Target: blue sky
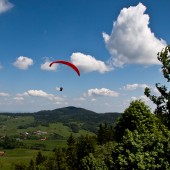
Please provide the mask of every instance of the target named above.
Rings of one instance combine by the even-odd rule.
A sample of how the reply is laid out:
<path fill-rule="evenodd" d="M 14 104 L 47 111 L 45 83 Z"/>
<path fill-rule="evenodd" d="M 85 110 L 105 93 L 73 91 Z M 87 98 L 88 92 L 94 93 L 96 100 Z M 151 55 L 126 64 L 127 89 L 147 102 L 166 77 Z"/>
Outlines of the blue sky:
<path fill-rule="evenodd" d="M 124 1 L 116 0 L 50 0 L 0 0 L 0 101 L 0 112 L 32 112 L 42 110 L 54 109 L 62 107 L 71 106 L 80 107 L 98 112 L 123 112 L 129 105 L 132 100 L 139 99 L 144 100 L 153 110 L 154 106 L 144 95 L 144 88 L 149 86 L 154 94 L 159 95 L 155 88 L 155 83 L 159 82 L 163 84 L 167 84 L 160 71 L 161 65 L 157 59 L 157 52 L 161 51 L 170 41 L 170 34 L 169 30 L 170 24 L 168 20 L 170 13 L 169 9 L 170 1 L 166 0 L 162 1 L 146 0 L 141 1 L 131 0 Z M 81 73 L 80 78 L 70 67 L 60 64 L 49 67 L 50 62 L 55 60 L 65 60 L 73 63 L 78 67 Z M 61 93 L 57 88 L 61 86 L 65 89 Z"/>

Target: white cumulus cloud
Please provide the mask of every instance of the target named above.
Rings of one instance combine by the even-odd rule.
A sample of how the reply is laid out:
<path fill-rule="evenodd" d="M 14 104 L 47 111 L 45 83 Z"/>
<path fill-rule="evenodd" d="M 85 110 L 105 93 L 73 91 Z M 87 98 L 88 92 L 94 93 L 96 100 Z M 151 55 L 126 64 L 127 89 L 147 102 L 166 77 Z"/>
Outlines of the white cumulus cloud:
<path fill-rule="evenodd" d="M 28 91 L 23 93 L 23 96 L 28 96 L 41 97 L 46 98 L 54 102 L 59 102 L 63 101 L 63 98 L 56 96 L 52 94 L 47 93 L 42 90 L 28 90 Z M 20 96 L 22 96 L 21 93 Z"/>
<path fill-rule="evenodd" d="M 146 103 L 150 101 L 149 98 L 146 97 L 148 96 L 142 95 L 138 97 L 133 97 L 135 96 L 131 97 L 131 100 L 140 100 Z"/>
<path fill-rule="evenodd" d="M 87 93 L 88 96 L 107 96 L 116 97 L 120 94 L 116 92 L 108 89 L 107 88 L 103 88 L 99 89 L 97 88 L 93 88 L 95 89 L 89 89 Z"/>
<path fill-rule="evenodd" d="M 144 84 L 140 84 L 134 83 L 136 84 L 127 84 L 127 85 L 123 87 L 123 89 L 128 90 L 136 90 L 138 88 L 146 89 L 144 88 L 149 87 L 148 85 Z"/>
<path fill-rule="evenodd" d="M 71 56 L 71 62 L 77 66 L 80 70 L 86 72 L 90 72 L 97 71 L 101 73 L 107 72 L 112 70 L 112 68 L 106 65 L 103 61 L 97 60 L 92 56 L 77 52 L 78 53 L 73 53 Z"/>
<path fill-rule="evenodd" d="M 9 10 L 15 6 L 7 0 L 0 0 L 0 14 L 5 12 Z"/>
<path fill-rule="evenodd" d="M 0 97 L 6 97 L 10 96 L 8 93 L 0 92 Z"/>
<path fill-rule="evenodd" d="M 160 63 L 157 59 L 157 53 L 163 49 L 166 45 L 166 43 L 164 40 L 156 38 L 154 34 L 151 30 L 149 26 L 149 16 L 148 14 L 144 14 L 146 10 L 146 7 L 141 3 L 140 3 L 136 6 L 122 9 L 116 21 L 114 22 L 112 31 L 110 36 L 109 34 L 103 33 L 103 37 L 107 48 L 112 56 L 110 60 L 110 62 L 114 65 L 112 66 L 121 67 L 125 64 L 142 64 L 146 65 L 155 64 L 160 64 Z"/>
<path fill-rule="evenodd" d="M 41 70 L 51 71 L 55 71 L 57 68 L 58 64 L 53 64 L 51 67 L 49 66 L 51 62 L 48 58 L 46 58 L 44 63 L 42 64 L 41 65 Z"/>
<path fill-rule="evenodd" d="M 25 99 L 22 97 L 17 96 L 13 98 L 14 100 L 19 101 L 23 101 Z"/>
<path fill-rule="evenodd" d="M 24 70 L 28 69 L 29 66 L 33 65 L 33 60 L 30 58 L 22 56 L 20 56 L 20 58 L 19 56 L 13 64 L 14 66 L 20 69 Z"/>
<path fill-rule="evenodd" d="M 41 90 L 28 90 L 27 93 L 28 95 L 33 96 L 45 97 L 52 96 L 47 93 Z"/>

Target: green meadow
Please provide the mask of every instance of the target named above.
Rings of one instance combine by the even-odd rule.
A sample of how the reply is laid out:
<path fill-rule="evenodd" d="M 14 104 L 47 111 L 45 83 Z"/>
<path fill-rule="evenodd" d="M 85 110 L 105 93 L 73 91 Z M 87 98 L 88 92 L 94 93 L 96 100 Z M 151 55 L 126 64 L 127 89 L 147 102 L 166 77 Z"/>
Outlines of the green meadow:
<path fill-rule="evenodd" d="M 33 116 L 16 116 L 0 115 L 0 135 L 1 137 L 5 135 L 10 136 L 14 136 L 19 138 L 21 133 L 25 133 L 25 132 L 32 134 L 28 137 L 30 137 L 32 140 L 31 135 L 38 138 L 44 138 L 42 137 L 57 139 L 65 139 L 65 140 L 69 137 L 70 133 L 72 133 L 77 137 L 85 134 L 94 135 L 94 133 L 83 129 L 81 128 L 78 129 L 78 133 L 72 132 L 72 129 L 69 127 L 60 122 L 50 123 L 49 121 L 48 126 L 44 126 L 40 124 L 38 124 L 34 125 L 35 121 Z M 46 132 L 45 134 L 35 135 L 31 133 L 35 132 L 36 131 Z M 74 122 L 74 123 L 78 128 L 79 126 L 79 124 Z"/>
<path fill-rule="evenodd" d="M 2 157 L 0 157 L 0 169 L 3 170 L 9 170 L 14 169 L 14 165 L 17 164 L 23 163 L 24 165 L 28 165 L 31 159 L 35 160 L 36 157 L 38 152 L 40 151 L 36 150 L 28 149 L 24 149 L 16 148 L 18 149 L 6 150 L 5 151 L 5 155 Z M 52 155 L 52 152 L 50 151 L 41 151 L 43 155 Z"/>

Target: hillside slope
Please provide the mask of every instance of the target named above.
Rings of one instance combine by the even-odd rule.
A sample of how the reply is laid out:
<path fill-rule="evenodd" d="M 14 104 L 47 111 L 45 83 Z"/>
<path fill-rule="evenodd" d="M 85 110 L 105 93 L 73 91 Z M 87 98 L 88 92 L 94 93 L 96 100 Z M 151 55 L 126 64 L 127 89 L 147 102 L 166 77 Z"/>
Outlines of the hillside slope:
<path fill-rule="evenodd" d="M 116 121 L 117 117 L 121 116 L 121 114 L 119 113 L 98 113 L 88 110 L 71 106 L 67 107 L 66 107 L 53 110 L 45 110 L 37 112 L 31 113 L 0 113 L 0 121 L 1 125 L 6 129 L 1 129 L 1 133 L 7 132 L 9 134 L 14 134 L 14 130 L 15 131 L 19 133 L 36 129 L 40 129 L 40 125 L 42 127 L 47 127 L 52 131 L 51 127 L 55 125 L 51 125 L 53 124 L 57 124 L 56 126 L 53 130 L 55 130 L 55 128 L 59 126 L 59 124 L 57 123 L 63 124 L 63 127 L 67 127 L 69 132 L 78 133 L 82 130 L 94 133 L 96 133 L 99 125 L 100 124 L 105 122 L 111 125 L 114 125 Z M 58 133 L 58 135 L 62 135 L 60 134 Z M 2 116 L 7 116 L 5 117 Z"/>

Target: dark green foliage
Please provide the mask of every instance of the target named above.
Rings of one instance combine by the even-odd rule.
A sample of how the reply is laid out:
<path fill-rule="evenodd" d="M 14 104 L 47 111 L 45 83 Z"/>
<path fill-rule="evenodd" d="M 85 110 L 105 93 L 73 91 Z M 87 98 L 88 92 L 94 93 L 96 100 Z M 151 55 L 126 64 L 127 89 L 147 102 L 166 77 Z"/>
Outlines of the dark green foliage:
<path fill-rule="evenodd" d="M 72 136 L 72 132 L 67 140 L 67 145 L 70 147 L 74 146 L 76 142 L 76 141 L 73 135 Z"/>
<path fill-rule="evenodd" d="M 80 160 L 86 156 L 90 155 L 88 154 L 90 153 L 94 153 L 95 146 L 95 142 L 94 138 L 87 135 L 86 136 L 82 136 L 78 138 L 78 140 L 76 144 L 77 156 L 78 159 Z"/>
<path fill-rule="evenodd" d="M 39 165 L 43 163 L 46 159 L 46 157 L 42 155 L 43 154 L 39 151 L 36 158 L 36 165 Z"/>
<path fill-rule="evenodd" d="M 78 161 L 76 149 L 75 145 L 72 145 L 68 147 L 66 151 L 67 158 L 66 161 L 68 165 L 69 169 L 70 170 L 75 170 L 76 169 L 78 165 Z"/>
<path fill-rule="evenodd" d="M 42 165 L 41 163 L 41 168 L 44 170 L 69 170 L 67 161 L 65 160 L 67 159 L 66 154 L 66 150 L 64 149 L 55 149 L 54 154 L 54 155 L 49 157 Z"/>
<path fill-rule="evenodd" d="M 170 79 L 170 54 L 169 56 L 170 52 L 170 45 L 169 45 L 164 48 L 166 49 L 164 49 L 160 52 L 158 54 L 158 60 L 163 64 L 162 69 L 163 74 L 165 78 L 166 78 L 169 83 Z"/>
<path fill-rule="evenodd" d="M 159 119 L 155 117 L 144 103 L 140 101 L 133 101 L 130 105 L 125 111 L 121 118 L 118 122 L 115 128 L 115 138 L 117 142 L 113 150 L 112 154 L 114 169 L 119 170 L 139 169 L 143 170 L 147 169 L 152 170 L 157 169 L 161 169 L 168 170 L 170 166 L 170 161 L 169 157 L 170 153 L 170 135 L 169 131 L 165 127 L 165 126 L 161 124 Z"/>
<path fill-rule="evenodd" d="M 76 140 L 72 134 L 71 134 L 68 139 L 67 142 L 68 147 L 66 151 L 67 159 L 67 163 L 70 170 L 72 170 L 76 169 L 77 165 L 77 159 L 76 144 Z"/>
<path fill-rule="evenodd" d="M 15 168 L 14 166 L 15 170 L 26 170 L 26 165 L 25 165 L 22 163 L 18 164 L 15 164 Z"/>
<path fill-rule="evenodd" d="M 46 145 L 42 143 L 38 143 L 40 144 L 37 143 L 33 144 L 30 148 L 32 149 L 39 150 L 42 149 L 40 150 L 45 150 L 46 149 Z"/>
<path fill-rule="evenodd" d="M 31 159 L 29 166 L 28 165 L 27 170 L 35 170 L 35 165 L 33 160 Z"/>
<path fill-rule="evenodd" d="M 101 159 L 96 159 L 91 152 L 90 154 L 82 159 L 80 165 L 80 169 L 83 170 L 108 170 L 108 168 L 104 162 L 104 161 L 99 160 Z"/>
<path fill-rule="evenodd" d="M 108 169 L 113 169 L 113 165 L 112 154 L 114 146 L 114 142 L 108 142 L 108 143 L 101 145 L 97 145 L 95 148 L 95 152 L 93 153 L 94 157 L 98 160 L 100 160 L 100 163 L 101 161 L 103 166 L 105 164 Z"/>
<path fill-rule="evenodd" d="M 97 141 L 99 145 L 104 144 L 110 141 L 113 141 L 113 135 L 114 137 L 113 131 L 113 127 L 108 125 L 107 123 L 104 123 L 104 125 L 102 124 L 99 125 L 99 129 L 97 135 Z"/>
<path fill-rule="evenodd" d="M 117 123 L 114 129 L 114 137 L 117 142 L 118 142 L 122 139 L 126 129 L 128 129 L 131 131 L 133 131 L 137 129 L 140 131 L 142 131 L 145 129 L 150 129 L 153 123 L 157 123 L 155 121 L 155 116 L 151 114 L 149 107 L 144 104 L 143 102 L 136 100 L 137 101 L 133 101 L 130 105 L 129 108 L 125 110 L 120 119 L 118 119 Z"/>
<path fill-rule="evenodd" d="M 0 148 L 7 149 L 13 149 L 19 147 L 24 145 L 19 141 L 14 138 L 15 137 L 4 136 L 4 137 L 0 139 Z"/>
<path fill-rule="evenodd" d="M 64 139 L 64 137 L 56 133 L 51 134 L 48 138 L 48 139 L 53 140 L 60 140 Z"/>
<path fill-rule="evenodd" d="M 57 169 L 60 170 L 69 170 L 67 165 L 66 158 L 67 160 L 66 155 L 66 150 L 64 149 L 57 149 L 55 152 L 55 162 L 57 165 Z"/>
<path fill-rule="evenodd" d="M 156 87 L 159 92 L 160 92 L 160 96 L 152 95 L 151 96 L 151 91 L 149 87 L 145 88 L 145 90 L 144 94 L 155 104 L 156 104 L 157 108 L 156 107 L 155 113 L 169 129 L 170 127 L 170 92 L 165 85 L 160 85 L 160 83 L 156 83 Z M 168 80 L 166 81 L 169 82 L 170 80 L 170 46 L 166 46 L 162 51 L 158 53 L 158 59 L 162 64 L 162 70 L 164 78 Z"/>

